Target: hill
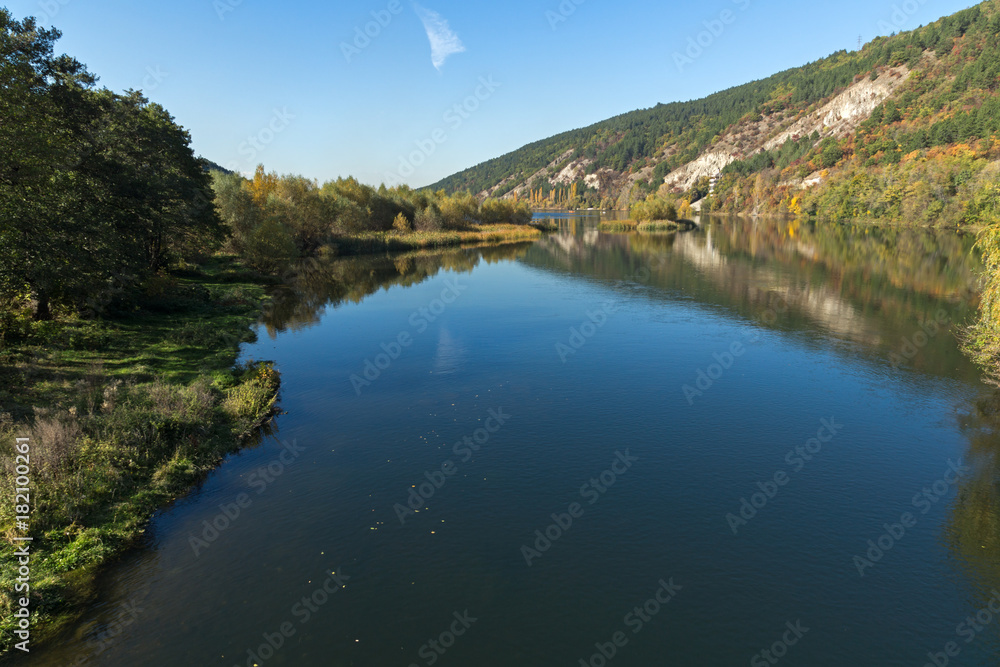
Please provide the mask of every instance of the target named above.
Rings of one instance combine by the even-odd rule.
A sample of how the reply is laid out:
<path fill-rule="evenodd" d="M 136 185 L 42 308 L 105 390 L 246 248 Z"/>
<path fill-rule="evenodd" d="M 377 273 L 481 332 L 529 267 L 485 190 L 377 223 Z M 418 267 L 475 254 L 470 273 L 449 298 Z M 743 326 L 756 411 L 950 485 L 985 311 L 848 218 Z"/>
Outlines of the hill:
<path fill-rule="evenodd" d="M 919 217 L 918 222 L 930 223 L 971 219 L 998 199 L 991 189 L 1000 152 L 1000 98 L 1000 0 L 990 0 L 912 31 L 875 39 L 856 52 L 841 51 L 823 59 L 693 101 L 657 105 L 539 141 L 441 180 L 430 188 L 532 200 L 537 205 L 625 207 L 657 190 L 718 211 L 811 213 L 834 217 Z M 713 197 L 708 198 L 711 176 L 721 176 Z"/>

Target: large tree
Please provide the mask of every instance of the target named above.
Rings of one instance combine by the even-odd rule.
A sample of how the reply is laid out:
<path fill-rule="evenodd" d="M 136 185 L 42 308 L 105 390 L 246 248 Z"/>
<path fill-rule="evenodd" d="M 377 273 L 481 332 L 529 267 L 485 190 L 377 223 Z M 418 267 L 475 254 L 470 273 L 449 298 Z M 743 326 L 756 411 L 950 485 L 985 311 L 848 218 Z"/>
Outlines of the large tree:
<path fill-rule="evenodd" d="M 0 9 L 0 216 L 0 300 L 29 296 L 36 302 L 36 318 L 50 317 L 50 304 L 99 310 L 116 297 L 132 295 L 147 276 L 164 268 L 172 255 L 210 246 L 223 232 L 214 207 L 206 165 L 191 152 L 189 136 L 164 109 L 132 91 L 121 95 L 93 87 L 96 80 L 76 59 L 53 55 L 59 32 L 40 28 L 32 18 L 16 22 L 7 10 Z"/>

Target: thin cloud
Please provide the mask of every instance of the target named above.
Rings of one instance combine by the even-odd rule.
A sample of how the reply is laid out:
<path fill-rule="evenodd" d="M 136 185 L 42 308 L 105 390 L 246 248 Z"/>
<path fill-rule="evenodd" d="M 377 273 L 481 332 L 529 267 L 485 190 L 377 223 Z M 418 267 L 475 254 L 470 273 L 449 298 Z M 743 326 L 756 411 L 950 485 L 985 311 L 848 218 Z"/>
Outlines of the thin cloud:
<path fill-rule="evenodd" d="M 436 12 L 414 4 L 414 8 L 425 28 L 431 47 L 432 62 L 435 68 L 440 70 L 449 56 L 458 53 L 464 52 L 466 48 L 457 35 L 451 29 L 446 19 Z"/>

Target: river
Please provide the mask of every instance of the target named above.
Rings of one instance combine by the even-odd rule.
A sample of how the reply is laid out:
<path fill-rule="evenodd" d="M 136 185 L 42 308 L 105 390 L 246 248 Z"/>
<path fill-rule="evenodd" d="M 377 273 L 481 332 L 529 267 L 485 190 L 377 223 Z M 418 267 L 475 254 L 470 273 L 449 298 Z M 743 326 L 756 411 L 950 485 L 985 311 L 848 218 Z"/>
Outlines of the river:
<path fill-rule="evenodd" d="M 607 234 L 597 231 L 594 215 L 560 217 L 560 230 L 533 243 L 308 262 L 290 285 L 278 291 L 244 357 L 273 359 L 282 373 L 281 417 L 254 445 L 228 459 L 195 490 L 155 516 L 144 544 L 107 571 L 83 621 L 19 665 L 241 666 L 746 665 L 996 665 L 1000 659 L 1000 589 L 1000 499 L 996 397 L 961 351 L 957 337 L 975 315 L 978 263 L 972 237 L 949 231 L 716 219 L 679 234 Z"/>

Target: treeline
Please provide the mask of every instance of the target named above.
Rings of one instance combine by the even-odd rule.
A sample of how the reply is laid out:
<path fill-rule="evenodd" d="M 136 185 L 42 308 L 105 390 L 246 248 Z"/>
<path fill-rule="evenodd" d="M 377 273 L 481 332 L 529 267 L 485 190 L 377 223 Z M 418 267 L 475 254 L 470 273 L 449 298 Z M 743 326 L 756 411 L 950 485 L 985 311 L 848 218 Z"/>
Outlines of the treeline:
<path fill-rule="evenodd" d="M 134 297 L 144 279 L 164 268 L 173 257 L 194 253 L 219 241 L 225 233 L 212 205 L 209 177 L 190 149 L 190 137 L 162 107 L 131 91 L 121 95 L 95 87 L 95 77 L 73 57 L 54 55 L 53 46 L 60 32 L 39 27 L 33 19 L 15 21 L 8 10 L 0 8 L 0 155 L 0 305 L 33 303 L 36 316 L 45 320 L 58 308 L 101 310 Z"/>
<path fill-rule="evenodd" d="M 213 179 L 216 206 L 230 234 L 227 242 L 229 250 L 242 256 L 259 271 L 272 272 L 279 270 L 297 257 L 310 254 L 323 245 L 335 243 L 339 237 L 370 232 L 429 232 L 470 230 L 482 225 L 508 224 L 525 225 L 531 221 L 532 213 L 527 203 L 494 199 L 480 200 L 468 193 L 449 195 L 441 191 L 417 191 L 405 186 L 377 188 L 360 183 L 355 178 L 342 178 L 322 184 L 300 176 L 279 176 L 259 166 L 252 180 L 238 174 L 214 172 Z"/>
<path fill-rule="evenodd" d="M 40 27 L 34 19 L 15 20 L 7 9 L 0 9 L 0 184 L 0 338 L 15 320 L 28 316 L 42 321 L 63 314 L 129 312 L 156 287 L 153 278 L 178 265 L 201 262 L 221 247 L 234 252 L 260 272 L 273 272 L 340 236 L 370 232 L 430 232 L 467 229 L 478 224 L 528 224 L 533 216 L 527 204 L 409 189 L 366 186 L 349 177 L 320 185 L 306 178 L 266 173 L 261 166 L 250 181 L 193 155 L 189 134 L 163 108 L 131 90 L 122 95 L 95 86 L 96 78 L 77 60 L 53 51 L 60 32 Z"/>

